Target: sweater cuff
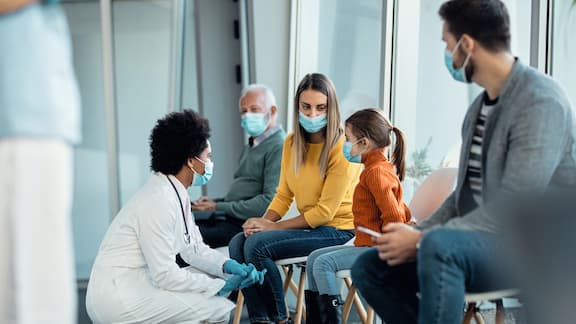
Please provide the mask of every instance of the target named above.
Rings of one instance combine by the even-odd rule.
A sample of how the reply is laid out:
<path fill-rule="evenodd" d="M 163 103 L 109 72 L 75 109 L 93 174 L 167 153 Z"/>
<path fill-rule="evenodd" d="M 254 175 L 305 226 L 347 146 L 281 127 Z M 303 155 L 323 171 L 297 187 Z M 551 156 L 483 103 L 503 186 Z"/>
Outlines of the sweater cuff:
<path fill-rule="evenodd" d="M 221 201 L 223 202 L 217 202 L 216 205 L 216 211 L 221 211 L 229 215 L 233 215 L 232 211 L 231 213 L 232 206 L 232 202 L 227 202 Z"/>

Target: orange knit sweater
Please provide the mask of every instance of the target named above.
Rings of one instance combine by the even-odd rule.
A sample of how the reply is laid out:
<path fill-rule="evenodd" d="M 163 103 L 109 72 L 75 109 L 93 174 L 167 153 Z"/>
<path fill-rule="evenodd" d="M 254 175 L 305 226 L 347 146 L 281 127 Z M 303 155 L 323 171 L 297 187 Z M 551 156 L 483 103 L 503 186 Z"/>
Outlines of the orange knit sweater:
<path fill-rule="evenodd" d="M 352 211 L 353 209 L 355 228 L 362 226 L 381 233 L 383 226 L 389 223 L 394 222 L 410 223 L 411 217 L 410 211 L 402 199 L 402 189 L 400 181 L 395 172 L 393 164 L 387 160 L 383 149 L 375 149 L 363 155 L 361 160 L 366 167 L 361 174 L 359 182 L 354 191 Z M 356 230 L 355 246 L 372 246 L 371 236 Z"/>

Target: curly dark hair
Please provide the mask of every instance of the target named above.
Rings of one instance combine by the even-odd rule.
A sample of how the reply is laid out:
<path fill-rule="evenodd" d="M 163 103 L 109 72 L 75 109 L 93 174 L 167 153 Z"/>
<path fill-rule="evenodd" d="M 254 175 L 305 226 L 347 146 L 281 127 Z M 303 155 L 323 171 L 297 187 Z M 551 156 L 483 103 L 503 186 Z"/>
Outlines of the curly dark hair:
<path fill-rule="evenodd" d="M 173 112 L 168 114 L 163 118 L 158 120 L 150 135 L 151 169 L 156 172 L 160 172 L 164 174 L 177 174 L 189 158 L 196 157 L 208 146 L 208 140 L 210 136 L 210 128 L 208 120 L 191 110 L 184 110 L 180 112 Z"/>

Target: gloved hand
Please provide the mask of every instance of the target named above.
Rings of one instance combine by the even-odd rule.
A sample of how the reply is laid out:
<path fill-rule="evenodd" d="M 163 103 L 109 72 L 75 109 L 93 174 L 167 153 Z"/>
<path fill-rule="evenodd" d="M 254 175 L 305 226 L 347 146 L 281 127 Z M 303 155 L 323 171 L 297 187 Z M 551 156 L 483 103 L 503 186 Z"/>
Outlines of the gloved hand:
<path fill-rule="evenodd" d="M 248 265 L 238 263 L 236 260 L 230 259 L 225 262 L 223 266 L 223 272 L 226 273 L 230 274 L 239 275 L 243 277 L 246 277 L 251 269 L 246 266 Z"/>
<path fill-rule="evenodd" d="M 244 278 L 242 276 L 238 275 L 234 275 L 232 276 L 226 280 L 225 284 L 217 294 L 219 296 L 224 296 L 235 290 L 239 289 Z"/>
<path fill-rule="evenodd" d="M 264 280 L 264 277 L 267 272 L 267 269 L 263 269 L 262 271 L 257 271 L 254 265 L 252 264 L 248 264 L 247 268 L 249 272 L 247 276 L 245 277 L 241 283 L 240 288 L 242 289 L 252 285 L 256 283 L 262 284 Z"/>

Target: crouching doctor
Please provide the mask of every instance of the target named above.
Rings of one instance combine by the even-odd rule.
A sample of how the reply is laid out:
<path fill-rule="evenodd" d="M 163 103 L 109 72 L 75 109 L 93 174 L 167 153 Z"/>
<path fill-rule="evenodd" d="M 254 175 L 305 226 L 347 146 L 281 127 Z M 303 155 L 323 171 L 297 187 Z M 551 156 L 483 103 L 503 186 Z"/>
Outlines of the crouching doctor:
<path fill-rule="evenodd" d="M 170 114 L 158 121 L 150 136 L 151 166 L 153 173 L 147 182 L 126 204 L 112 222 L 101 245 L 93 267 L 87 290 L 86 305 L 89 316 L 96 323 L 227 323 L 234 305 L 224 296 L 233 290 L 262 282 L 265 272 L 259 272 L 251 265 L 240 264 L 205 245 L 191 214 L 190 202 L 186 189 L 191 185 L 201 185 L 206 183 L 212 174 L 211 149 L 208 140 L 210 131 L 208 121 L 190 110 Z M 174 260 L 177 254 L 191 266 L 181 269 Z"/>

